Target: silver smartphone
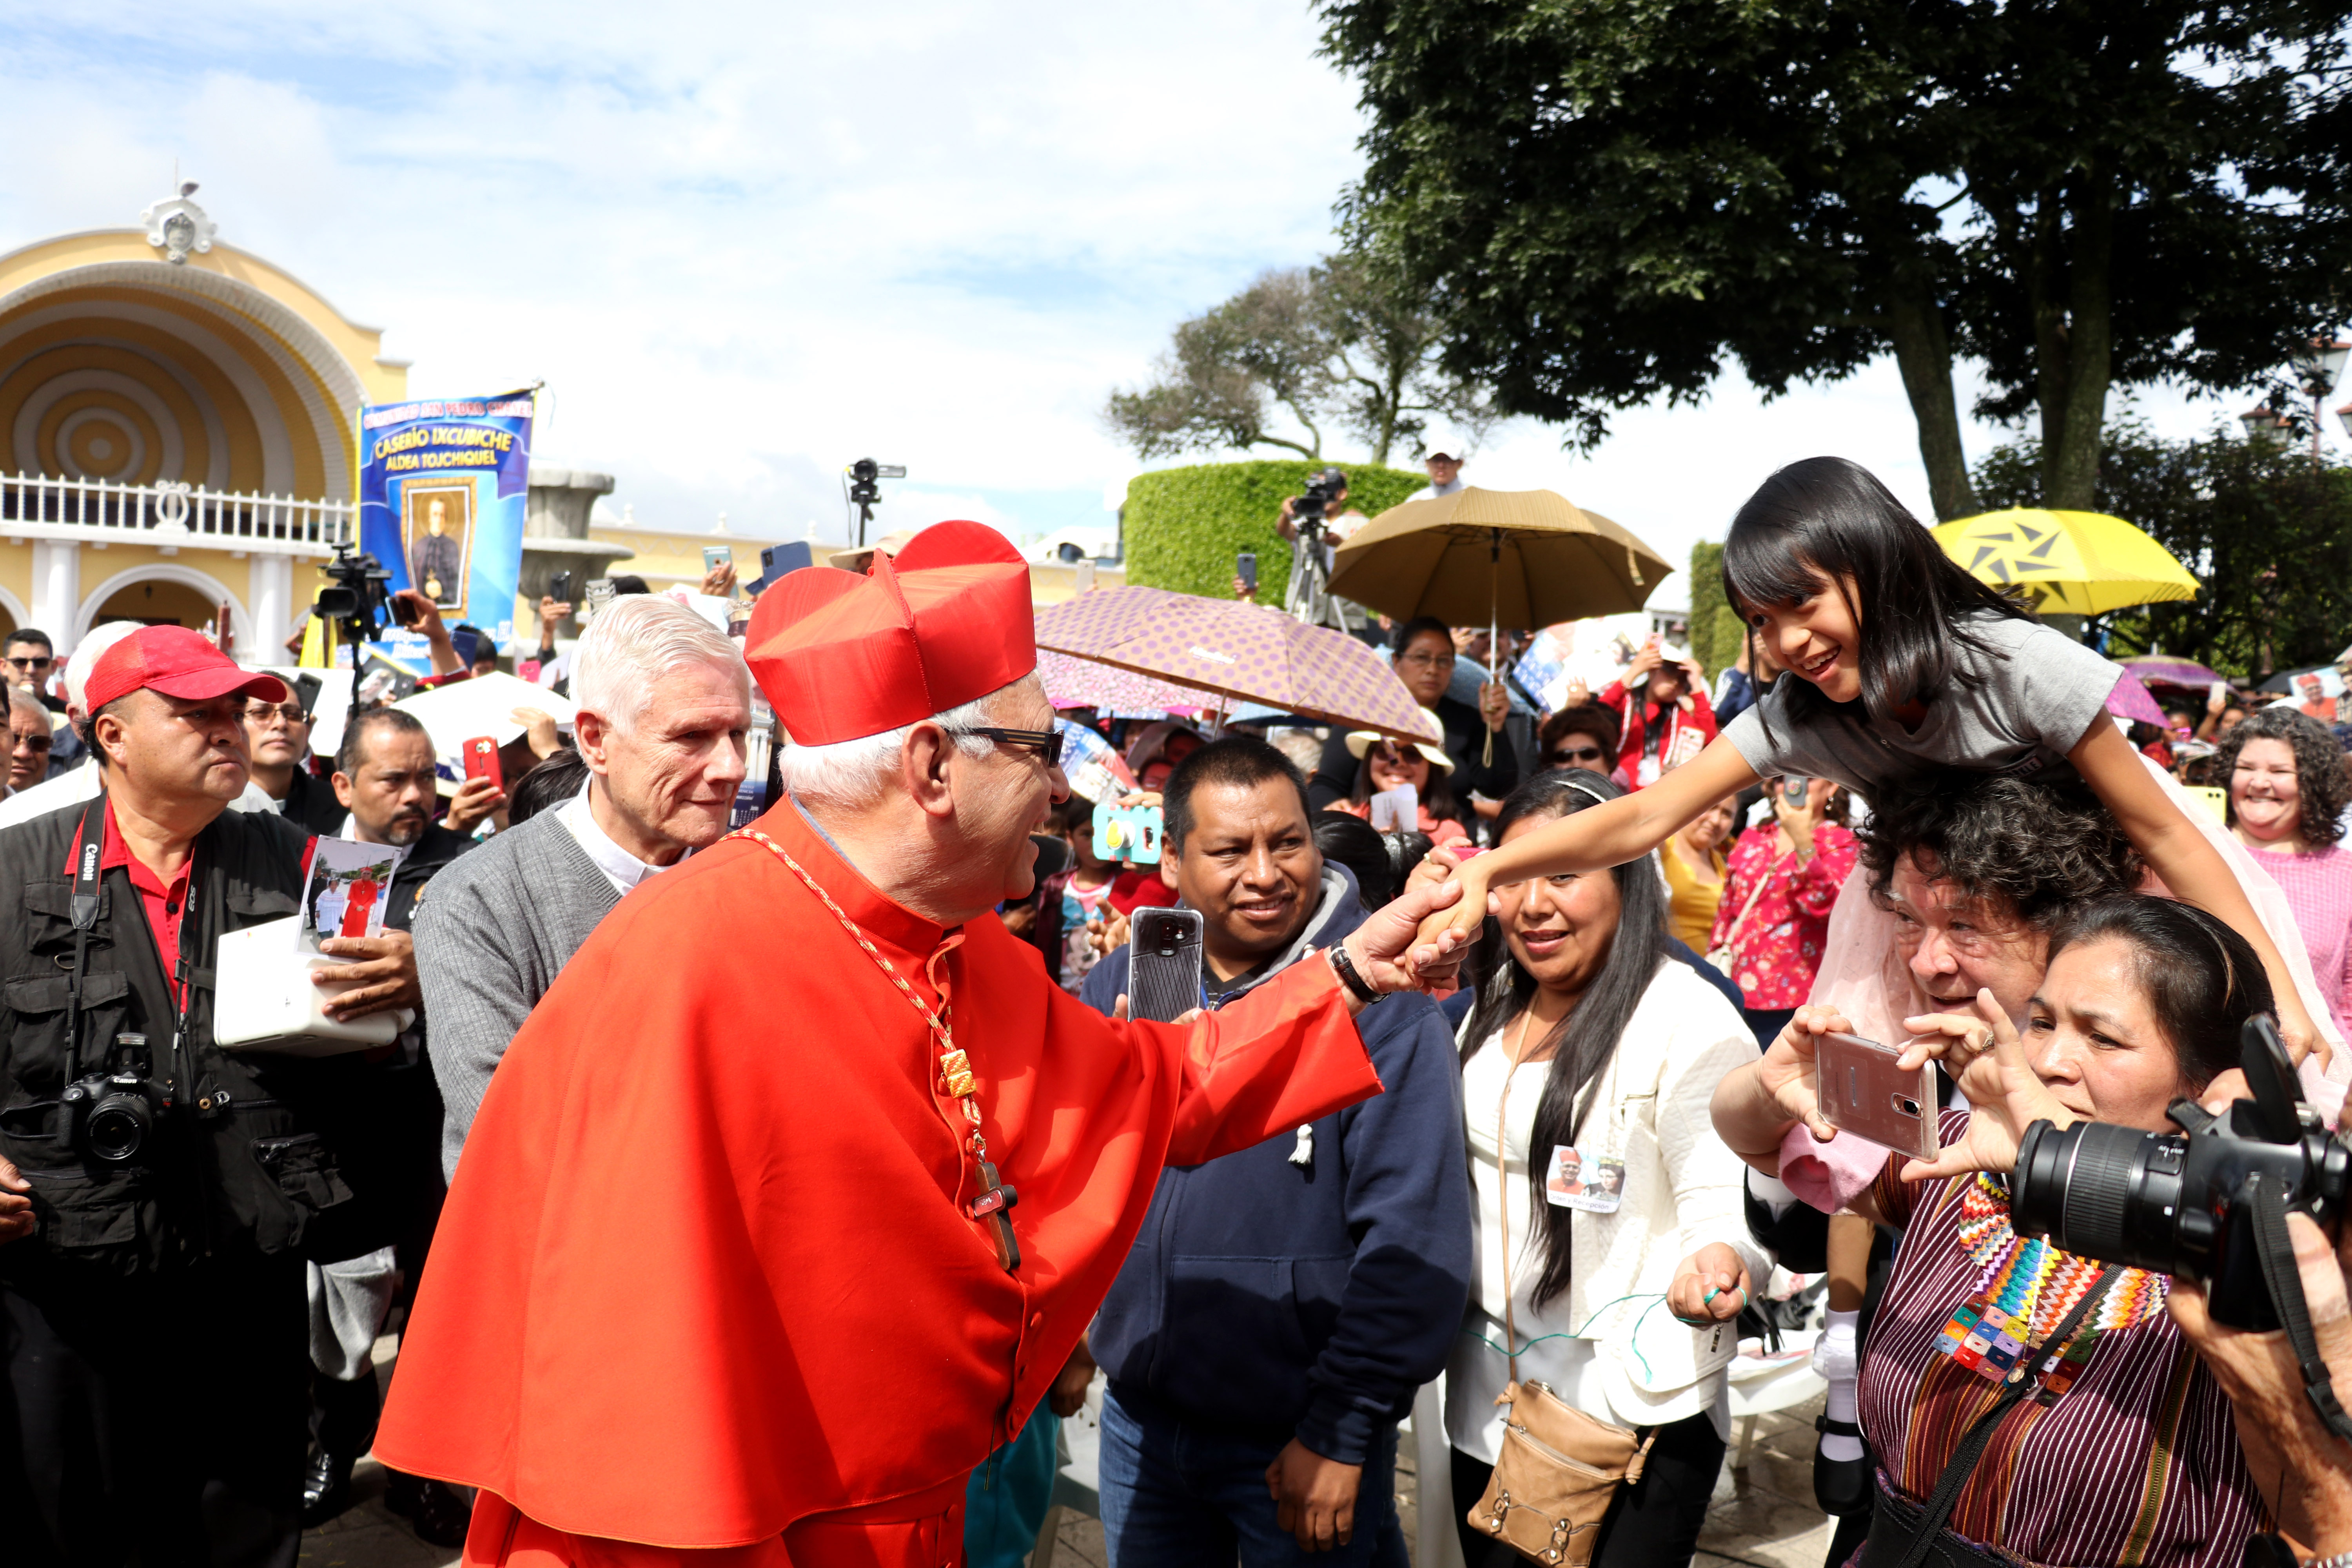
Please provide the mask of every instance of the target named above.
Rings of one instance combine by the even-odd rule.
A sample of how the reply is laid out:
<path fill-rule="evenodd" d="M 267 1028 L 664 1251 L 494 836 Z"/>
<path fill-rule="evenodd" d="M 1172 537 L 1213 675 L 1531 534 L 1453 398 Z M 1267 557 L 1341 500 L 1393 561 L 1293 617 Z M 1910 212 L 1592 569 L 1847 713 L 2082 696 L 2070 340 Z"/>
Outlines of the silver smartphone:
<path fill-rule="evenodd" d="M 1129 1012 L 1132 1018 L 1166 1022 L 1202 1005 L 1203 918 L 1197 910 L 1145 905 L 1135 910 L 1130 917 Z"/>
<path fill-rule="evenodd" d="M 1896 1067 L 1901 1049 L 1850 1034 L 1831 1033 L 1815 1039 L 1815 1094 L 1822 1117 L 1840 1131 L 1852 1132 L 1888 1149 L 1932 1161 L 1939 1148 L 1934 1062 L 1907 1072 Z"/>

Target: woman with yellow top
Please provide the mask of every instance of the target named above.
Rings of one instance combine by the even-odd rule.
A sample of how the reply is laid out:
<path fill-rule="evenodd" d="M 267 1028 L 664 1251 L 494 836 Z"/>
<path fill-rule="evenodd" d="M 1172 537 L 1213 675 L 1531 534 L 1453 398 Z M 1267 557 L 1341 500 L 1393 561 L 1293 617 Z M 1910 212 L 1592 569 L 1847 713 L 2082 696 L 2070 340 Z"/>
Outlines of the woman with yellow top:
<path fill-rule="evenodd" d="M 1717 802 L 1669 837 L 1660 857 L 1670 898 L 1670 928 L 1675 938 L 1703 953 L 1708 949 L 1727 872 L 1727 857 L 1722 847 L 1730 837 L 1736 819 L 1736 796 Z"/>

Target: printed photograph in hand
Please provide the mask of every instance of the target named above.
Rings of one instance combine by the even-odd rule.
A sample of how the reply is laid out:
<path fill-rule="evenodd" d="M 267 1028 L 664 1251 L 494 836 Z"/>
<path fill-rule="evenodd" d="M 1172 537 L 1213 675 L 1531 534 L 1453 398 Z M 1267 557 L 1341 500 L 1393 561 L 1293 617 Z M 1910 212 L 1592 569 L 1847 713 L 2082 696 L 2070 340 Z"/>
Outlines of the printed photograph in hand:
<path fill-rule="evenodd" d="M 305 934 L 312 946 L 319 941 L 335 937 L 373 937 L 382 934 L 390 884 L 405 850 L 400 847 L 323 837 L 316 840 L 304 900 Z"/>

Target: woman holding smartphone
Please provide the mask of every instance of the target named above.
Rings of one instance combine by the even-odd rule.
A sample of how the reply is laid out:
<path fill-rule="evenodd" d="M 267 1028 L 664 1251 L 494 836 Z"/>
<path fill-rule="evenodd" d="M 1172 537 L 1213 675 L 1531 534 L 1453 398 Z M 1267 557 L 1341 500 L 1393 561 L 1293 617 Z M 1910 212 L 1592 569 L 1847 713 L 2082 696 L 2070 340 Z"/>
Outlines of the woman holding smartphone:
<path fill-rule="evenodd" d="M 1843 790 L 1827 779 L 1781 775 L 1767 780 L 1776 821 L 1748 830 L 1738 838 L 1728 858 L 1728 872 L 1717 903 L 1710 955 L 1734 979 L 1745 999 L 1744 1012 L 1759 1049 L 1768 1046 L 1806 1000 L 1820 963 L 1830 915 L 1840 888 L 1858 862 L 1859 844 L 1843 824 L 1847 810 Z"/>
<path fill-rule="evenodd" d="M 2074 909 L 2050 932 L 2046 969 L 2021 1034 L 1987 990 L 1973 1011 L 1912 1016 L 1900 1068 L 1937 1058 L 1954 1073 L 1971 1110 L 1940 1112 L 1940 1153 L 1933 1163 L 1894 1154 L 1850 1208 L 1873 1222 L 1903 1227 L 1892 1271 L 1863 1345 L 1858 1395 L 1860 1425 L 1882 1479 L 1864 1561 L 1901 1562 L 1922 1533 L 1936 1540 L 1937 1563 L 2163 1563 L 2177 1568 L 2237 1568 L 2267 1509 L 2291 1520 L 2298 1500 L 2279 1495 L 2276 1468 L 2251 1475 L 2229 1400 L 2166 1310 L 2169 1292 L 2197 1287 L 2134 1268 L 2102 1281 L 2103 1267 L 2015 1232 L 2006 1177 L 2031 1122 L 2095 1121 L 2173 1134 L 2167 1110 L 2237 1065 L 2242 1026 L 2274 1000 L 2252 946 L 2213 915 L 2171 899 L 2124 894 Z M 1832 1136 L 1813 1089 L 1817 1040 L 1850 1027 L 1832 1008 L 1803 1007 L 1763 1058 L 1729 1074 L 1711 1107 L 1714 1128 L 1755 1169 L 1778 1175 L 1782 1138 L 1800 1121 L 1822 1141 Z M 1993 1426 L 1972 1468 L 1955 1461 L 1967 1434 L 2015 1367 L 2042 1385 Z M 1988 1307 L 2023 1331 L 2002 1344 Z M 1927 1506 L 1948 1486 L 1955 1501 L 1942 1519 Z M 2059 1333 L 2087 1297 L 2077 1331 Z"/>

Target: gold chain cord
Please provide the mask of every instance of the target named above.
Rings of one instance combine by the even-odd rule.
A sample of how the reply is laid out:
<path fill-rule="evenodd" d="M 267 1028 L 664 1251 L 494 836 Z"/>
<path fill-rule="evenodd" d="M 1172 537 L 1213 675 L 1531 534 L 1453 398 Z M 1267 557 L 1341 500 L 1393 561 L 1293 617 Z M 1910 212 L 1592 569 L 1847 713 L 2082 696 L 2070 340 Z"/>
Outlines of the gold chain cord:
<path fill-rule="evenodd" d="M 867 954 L 930 1026 L 941 1047 L 939 1066 L 949 1093 L 960 1100 L 971 1128 L 971 1151 L 976 1158 L 986 1158 L 986 1144 L 981 1131 L 982 1118 L 975 1098 L 977 1084 L 965 1053 L 955 1046 L 944 1012 L 936 1012 L 918 995 L 906 979 L 822 887 L 783 847 L 755 828 L 744 827 L 728 836 L 755 841 L 770 850 L 808 887 L 856 943 Z"/>

